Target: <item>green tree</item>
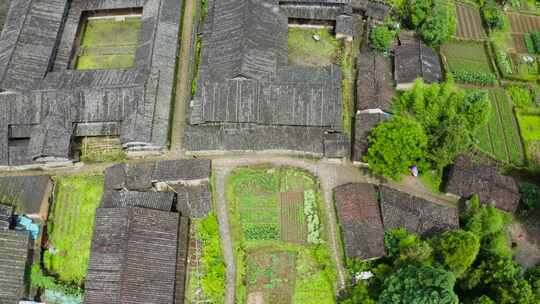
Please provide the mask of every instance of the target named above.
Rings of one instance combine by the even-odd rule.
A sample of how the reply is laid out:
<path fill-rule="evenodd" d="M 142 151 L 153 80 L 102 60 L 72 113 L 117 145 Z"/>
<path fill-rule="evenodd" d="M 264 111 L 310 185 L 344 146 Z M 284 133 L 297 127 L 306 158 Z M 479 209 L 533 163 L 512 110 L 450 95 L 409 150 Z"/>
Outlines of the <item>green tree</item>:
<path fill-rule="evenodd" d="M 376 304 L 376 302 L 370 297 L 368 289 L 365 282 L 360 282 L 356 284 L 349 286 L 345 291 L 343 295 L 339 298 L 338 303 L 345 304 L 356 304 L 360 303 L 365 304 Z"/>
<path fill-rule="evenodd" d="M 473 304 L 496 304 L 492 299 L 485 295 L 482 296 L 476 299 L 471 303 Z"/>
<path fill-rule="evenodd" d="M 523 215 L 527 215 L 531 210 L 535 209 L 538 205 L 540 197 L 539 190 L 537 186 L 533 184 L 529 183 L 523 183 L 520 187 L 520 208 Z"/>
<path fill-rule="evenodd" d="M 469 231 L 477 235 L 481 241 L 485 241 L 487 238 L 505 231 L 511 220 L 511 215 L 505 212 L 499 210 L 493 207 L 481 204 L 478 196 L 474 195 L 469 201 L 464 211 L 460 215 L 461 226 L 465 230 Z"/>
<path fill-rule="evenodd" d="M 454 34 L 456 27 L 455 13 L 452 8 L 452 6 L 441 1 L 435 1 L 433 7 L 431 14 L 427 16 L 425 20 L 419 28 L 419 34 L 423 41 L 429 46 L 434 47 L 439 45 L 446 41 Z"/>
<path fill-rule="evenodd" d="M 486 93 L 472 92 L 467 94 L 456 87 L 451 79 L 445 83 L 425 85 L 422 80 L 418 79 L 411 90 L 403 93 L 394 100 L 393 109 L 396 114 L 412 116 L 421 124 L 428 138 L 428 143 L 426 157 L 433 169 L 440 172 L 446 166 L 452 163 L 457 156 L 467 150 L 471 145 L 475 130 L 485 124 L 489 118 L 491 105 Z"/>
<path fill-rule="evenodd" d="M 365 160 L 369 165 L 373 173 L 397 180 L 401 179 L 401 175 L 406 173 L 412 165 L 423 165 L 426 154 L 427 142 L 427 137 L 421 125 L 411 118 L 400 116 L 394 116 L 393 118 L 378 125 L 371 133 L 369 137 L 369 142 L 370 146 L 366 155 Z"/>
<path fill-rule="evenodd" d="M 433 4 L 432 0 L 405 0 L 403 5 L 401 9 L 401 16 L 404 21 L 408 27 L 415 30 L 419 28 L 421 25 L 431 13 L 432 8 Z"/>
<path fill-rule="evenodd" d="M 533 303 L 540 303 L 540 265 L 536 266 L 528 269 L 525 274 L 525 278 L 529 283 L 532 289 L 534 297 L 536 302 Z"/>
<path fill-rule="evenodd" d="M 492 29 L 502 29 L 504 25 L 504 18 L 503 13 L 501 9 L 494 0 L 487 0 L 481 9 L 482 16 L 485 23 Z"/>
<path fill-rule="evenodd" d="M 396 266 L 411 264 L 420 265 L 430 265 L 431 263 L 433 250 L 428 242 L 422 240 L 418 235 L 410 233 L 404 228 L 398 228 L 386 232 L 384 240 L 385 246 L 390 257 L 392 257 Z"/>
<path fill-rule="evenodd" d="M 397 304 L 401 303 L 406 304 L 412 303 L 435 304 L 458 304 L 458 298 L 453 290 L 455 282 L 455 278 L 453 274 L 444 270 L 426 266 L 417 267 L 415 266 L 409 266 L 400 269 L 385 282 L 385 288 L 379 298 L 379 304 Z"/>
<path fill-rule="evenodd" d="M 372 48 L 380 52 L 387 53 L 395 37 L 395 32 L 391 30 L 385 25 L 380 25 L 382 26 L 377 26 L 372 29 L 369 36 L 370 40 L 370 44 Z"/>
<path fill-rule="evenodd" d="M 461 277 L 469 268 L 473 264 L 480 249 L 480 242 L 478 237 L 474 234 L 470 232 L 462 230 L 443 232 L 442 234 L 432 239 L 432 246 L 434 250 L 434 255 L 437 262 L 444 268 L 454 273 L 457 278 Z"/>

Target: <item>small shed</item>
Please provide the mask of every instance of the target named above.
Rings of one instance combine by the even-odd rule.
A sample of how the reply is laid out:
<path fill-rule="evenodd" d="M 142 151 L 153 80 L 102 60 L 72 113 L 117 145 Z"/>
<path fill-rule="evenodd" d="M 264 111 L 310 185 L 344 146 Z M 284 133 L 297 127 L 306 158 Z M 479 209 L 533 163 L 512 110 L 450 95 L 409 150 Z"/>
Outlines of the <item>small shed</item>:
<path fill-rule="evenodd" d="M 385 230 L 405 227 L 410 233 L 416 233 L 424 237 L 429 236 L 443 231 L 452 230 L 459 228 L 459 219 L 457 206 L 448 205 L 418 197 L 402 191 L 382 185 L 380 187 L 380 197 L 383 221 Z"/>
<path fill-rule="evenodd" d="M 384 231 L 380 208 L 377 199 L 377 193 L 376 188 L 373 184 L 355 183 L 351 183 L 334 188 L 335 198 L 335 202 L 345 249 L 346 258 L 358 258 L 366 260 L 378 258 L 385 256 L 384 239 Z"/>
<path fill-rule="evenodd" d="M 477 193 L 481 201 L 504 211 L 515 213 L 519 205 L 520 196 L 518 184 L 512 177 L 503 175 L 499 171 L 495 162 L 484 157 L 481 161 L 474 161 L 470 155 L 465 154 L 458 157 L 448 172 L 448 178 L 446 188 L 446 193 L 457 195 L 461 197 L 468 198 Z"/>
<path fill-rule="evenodd" d="M 356 37 L 357 33 L 356 34 L 357 22 L 359 17 L 355 15 L 348 15 L 344 14 L 338 16 L 336 20 L 335 34 L 337 39 L 344 39 L 348 41 L 352 41 Z"/>
<path fill-rule="evenodd" d="M 47 219 L 49 207 L 49 200 L 52 194 L 53 184 L 49 176 L 42 175 L 40 176 L 14 176 L 0 177 L 0 203 L 6 204 L 14 207 L 14 211 L 19 214 L 23 214 L 37 221 L 43 222 Z"/>
<path fill-rule="evenodd" d="M 411 33 L 404 33 L 400 34 L 400 45 L 396 48 L 395 53 L 394 76 L 397 90 L 406 90 L 412 88 L 414 81 L 418 78 L 422 78 L 427 83 L 435 83 L 443 80 L 440 58 L 436 51 L 428 47 Z"/>

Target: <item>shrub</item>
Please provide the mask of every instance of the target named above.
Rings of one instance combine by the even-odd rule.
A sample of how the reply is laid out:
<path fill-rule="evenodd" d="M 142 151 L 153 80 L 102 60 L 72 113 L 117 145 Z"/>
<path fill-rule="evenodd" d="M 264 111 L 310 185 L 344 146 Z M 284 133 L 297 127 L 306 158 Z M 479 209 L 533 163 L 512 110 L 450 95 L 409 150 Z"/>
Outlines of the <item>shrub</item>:
<path fill-rule="evenodd" d="M 529 34 L 531 35 L 530 36 L 534 46 L 535 54 L 536 54 L 540 53 L 540 32 L 533 32 Z"/>
<path fill-rule="evenodd" d="M 504 74 L 512 74 L 512 66 L 510 60 L 506 51 L 500 48 L 496 48 L 495 53 L 497 62 L 499 67 L 503 73 Z"/>
<path fill-rule="evenodd" d="M 467 83 L 483 85 L 492 85 L 496 84 L 497 80 L 496 76 L 492 73 L 488 73 L 479 71 L 459 70 L 453 72 L 454 79 L 458 80 L 458 81 Z"/>
<path fill-rule="evenodd" d="M 537 207 L 540 198 L 539 191 L 538 187 L 536 185 L 529 183 L 523 183 L 520 187 L 520 207 L 522 211 L 525 215 L 529 212 Z"/>
<path fill-rule="evenodd" d="M 536 52 L 536 51 L 532 37 L 533 36 L 529 33 L 528 33 L 524 35 L 524 42 L 527 49 L 527 52 L 531 54 L 535 54 Z"/>
<path fill-rule="evenodd" d="M 502 29 L 504 25 L 504 19 L 502 10 L 498 7 L 496 2 L 493 0 L 489 0 L 482 6 L 481 11 L 484 22 L 487 24 L 489 28 L 494 29 Z"/>
<path fill-rule="evenodd" d="M 306 190 L 304 193 L 304 213 L 307 218 L 308 226 L 308 242 L 315 244 L 321 243 L 320 234 L 320 222 L 319 217 L 317 213 L 316 198 L 314 190 Z"/>
<path fill-rule="evenodd" d="M 219 227 L 216 215 L 213 213 L 197 224 L 196 229 L 197 237 L 203 244 L 201 259 L 202 267 L 204 271 L 201 280 L 202 289 L 206 297 L 213 303 L 223 303 L 225 284 L 225 265 L 222 253 L 219 236 Z"/>
<path fill-rule="evenodd" d="M 381 25 L 383 26 L 378 26 L 373 28 L 370 33 L 370 44 L 372 48 L 380 52 L 387 53 L 395 37 L 395 32 L 390 30 L 387 26 Z"/>
<path fill-rule="evenodd" d="M 36 288 L 40 288 L 59 292 L 68 295 L 78 296 L 83 294 L 83 290 L 77 286 L 71 286 L 62 284 L 56 281 L 53 277 L 45 275 L 42 270 L 40 266 L 35 264 L 31 267 L 30 278 L 31 285 Z"/>
<path fill-rule="evenodd" d="M 533 105 L 533 98 L 529 89 L 519 86 L 510 86 L 506 88 L 506 90 L 512 101 L 514 105 L 515 106 L 519 108 L 527 108 Z"/>

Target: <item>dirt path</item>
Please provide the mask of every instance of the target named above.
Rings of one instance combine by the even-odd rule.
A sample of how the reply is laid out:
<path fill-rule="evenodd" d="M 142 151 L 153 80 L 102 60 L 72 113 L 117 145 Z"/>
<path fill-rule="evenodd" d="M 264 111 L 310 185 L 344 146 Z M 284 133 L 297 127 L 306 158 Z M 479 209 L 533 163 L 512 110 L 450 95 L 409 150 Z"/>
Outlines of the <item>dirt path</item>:
<path fill-rule="evenodd" d="M 186 104 L 190 95 L 190 85 L 191 81 L 190 66 L 190 60 L 192 56 L 192 34 L 194 26 L 194 12 L 196 3 L 195 0 L 185 0 L 185 4 L 183 21 L 181 37 L 181 41 L 178 65 L 176 91 L 171 137 L 171 149 L 170 153 L 176 156 L 182 156 L 183 152 L 183 137 L 186 118 Z"/>

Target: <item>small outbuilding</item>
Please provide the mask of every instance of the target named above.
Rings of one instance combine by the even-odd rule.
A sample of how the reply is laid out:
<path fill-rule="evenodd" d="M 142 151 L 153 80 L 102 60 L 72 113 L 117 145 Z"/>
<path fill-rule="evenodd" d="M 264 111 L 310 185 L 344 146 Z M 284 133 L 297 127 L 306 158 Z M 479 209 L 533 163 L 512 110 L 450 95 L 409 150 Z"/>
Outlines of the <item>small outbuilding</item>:
<path fill-rule="evenodd" d="M 52 194 L 53 184 L 49 176 L 42 175 L 40 176 L 12 176 L 0 177 L 0 203 L 12 206 L 14 207 L 14 213 L 23 214 L 32 219 L 43 222 L 47 219 L 49 208 L 49 201 Z"/>
<path fill-rule="evenodd" d="M 417 78 L 422 78 L 427 83 L 435 83 L 443 80 L 440 58 L 436 51 L 428 47 L 411 33 L 404 32 L 399 35 L 400 44 L 395 51 L 394 74 L 397 90 L 404 90 L 410 89 Z"/>
<path fill-rule="evenodd" d="M 375 186 L 371 184 L 357 183 L 350 183 L 335 188 L 335 202 L 345 249 L 346 258 L 358 258 L 364 260 L 379 258 L 386 254 L 384 246 L 384 231 L 379 204 L 377 197 L 377 191 Z"/>
<path fill-rule="evenodd" d="M 385 230 L 405 227 L 410 233 L 416 233 L 424 237 L 443 231 L 452 230 L 459 228 L 459 218 L 457 206 L 448 205 L 418 197 L 383 185 L 379 187 L 380 191 L 380 198 L 383 221 Z"/>
<path fill-rule="evenodd" d="M 348 41 L 352 41 L 356 37 L 356 33 L 357 23 L 359 16 L 343 14 L 338 16 L 336 20 L 335 34 L 337 39 L 344 39 Z"/>
<path fill-rule="evenodd" d="M 481 202 L 489 204 L 499 209 L 512 213 L 516 211 L 519 205 L 520 196 L 518 184 L 512 177 L 503 175 L 499 171 L 495 162 L 485 158 L 480 161 L 473 160 L 470 155 L 461 155 L 456 160 L 448 173 L 448 177 L 446 187 L 446 192 L 450 194 L 457 195 L 461 197 L 468 198 L 477 193 Z"/>

